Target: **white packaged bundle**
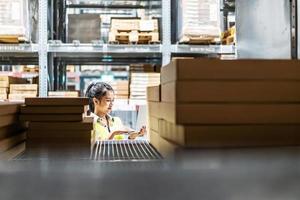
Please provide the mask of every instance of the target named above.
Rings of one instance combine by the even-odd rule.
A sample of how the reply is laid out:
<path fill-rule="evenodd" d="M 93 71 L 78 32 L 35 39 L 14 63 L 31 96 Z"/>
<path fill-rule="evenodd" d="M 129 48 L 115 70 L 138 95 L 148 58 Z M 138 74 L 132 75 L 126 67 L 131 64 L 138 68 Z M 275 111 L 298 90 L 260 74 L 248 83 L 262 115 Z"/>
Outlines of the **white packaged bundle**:
<path fill-rule="evenodd" d="M 182 15 L 182 19 L 181 23 L 181 27 L 179 27 L 179 37 L 181 38 L 186 36 L 189 37 L 189 36 L 212 37 L 219 38 L 221 33 L 220 22 L 221 17 L 220 16 L 220 0 L 181 0 L 181 4 L 179 7 L 179 11 Z"/>
<path fill-rule="evenodd" d="M 11 35 L 26 37 L 24 38 L 29 39 L 30 32 L 29 19 L 29 11 L 28 0 L 0 0 L 0 36 L 6 35 L 13 36 Z"/>

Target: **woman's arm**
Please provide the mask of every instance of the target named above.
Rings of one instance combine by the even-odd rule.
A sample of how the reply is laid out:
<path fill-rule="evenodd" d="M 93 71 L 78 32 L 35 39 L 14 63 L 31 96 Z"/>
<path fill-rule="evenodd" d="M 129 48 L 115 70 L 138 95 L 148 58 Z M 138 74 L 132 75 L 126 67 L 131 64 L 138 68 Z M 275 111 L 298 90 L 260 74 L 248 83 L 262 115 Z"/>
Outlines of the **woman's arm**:
<path fill-rule="evenodd" d="M 117 135 L 119 135 L 124 134 L 129 132 L 127 131 L 115 131 L 111 133 L 110 134 L 108 138 L 110 140 L 115 139 L 113 138 Z"/>

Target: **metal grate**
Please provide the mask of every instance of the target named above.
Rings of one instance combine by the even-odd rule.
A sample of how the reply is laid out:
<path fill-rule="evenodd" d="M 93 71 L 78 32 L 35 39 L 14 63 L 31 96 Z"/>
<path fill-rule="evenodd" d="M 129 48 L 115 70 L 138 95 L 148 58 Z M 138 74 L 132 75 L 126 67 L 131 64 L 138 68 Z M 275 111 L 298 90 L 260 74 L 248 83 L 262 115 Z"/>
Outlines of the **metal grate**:
<path fill-rule="evenodd" d="M 154 149 L 148 141 L 144 140 L 131 140 L 115 141 L 111 140 L 113 141 L 97 141 L 92 148 L 91 159 L 95 160 L 112 161 L 141 161 L 158 160 L 162 159 L 161 155 Z"/>

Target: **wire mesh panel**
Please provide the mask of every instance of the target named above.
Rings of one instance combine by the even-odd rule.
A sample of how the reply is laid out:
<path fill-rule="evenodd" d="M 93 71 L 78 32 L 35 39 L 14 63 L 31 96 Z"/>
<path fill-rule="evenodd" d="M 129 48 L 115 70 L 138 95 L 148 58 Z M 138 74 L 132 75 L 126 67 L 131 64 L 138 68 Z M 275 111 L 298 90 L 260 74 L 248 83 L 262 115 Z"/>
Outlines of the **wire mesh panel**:
<path fill-rule="evenodd" d="M 95 160 L 104 161 L 137 161 L 158 160 L 162 159 L 161 155 L 154 149 L 148 141 L 144 140 L 131 140 L 115 141 L 111 140 L 113 141 L 97 141 L 92 148 L 91 159 Z"/>

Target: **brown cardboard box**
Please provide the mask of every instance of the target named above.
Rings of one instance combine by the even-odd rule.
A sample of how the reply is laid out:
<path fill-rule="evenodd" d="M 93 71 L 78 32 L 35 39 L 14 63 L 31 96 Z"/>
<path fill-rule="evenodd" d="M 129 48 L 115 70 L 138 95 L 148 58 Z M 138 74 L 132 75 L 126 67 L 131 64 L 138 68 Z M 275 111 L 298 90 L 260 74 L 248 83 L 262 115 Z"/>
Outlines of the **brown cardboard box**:
<path fill-rule="evenodd" d="M 82 114 L 53 114 L 49 115 L 37 114 L 23 114 L 18 118 L 22 121 L 26 121 L 45 122 L 76 122 L 76 121 L 78 122 L 82 121 Z"/>
<path fill-rule="evenodd" d="M 27 133 L 27 138 L 29 139 L 48 138 L 46 139 L 55 138 L 59 139 L 61 138 L 78 139 L 82 139 L 83 141 L 87 141 L 91 139 L 91 130 L 68 130 L 51 130 L 45 129 L 47 130 L 29 130 Z"/>
<path fill-rule="evenodd" d="M 161 101 L 161 87 L 160 85 L 158 86 L 147 87 L 147 100 L 149 101 L 153 101 L 157 102 Z"/>
<path fill-rule="evenodd" d="M 21 132 L 25 130 L 25 126 L 20 123 L 17 123 L 3 127 L 0 128 L 0 140 L 16 134 Z"/>
<path fill-rule="evenodd" d="M 300 80 L 300 62 L 297 60 L 229 60 L 207 59 L 178 59 L 173 61 L 166 66 L 161 69 L 161 83 L 164 84 L 168 82 L 188 80 Z"/>
<path fill-rule="evenodd" d="M 10 95 L 14 95 L 19 96 L 17 95 L 21 96 L 22 95 L 26 97 L 36 97 L 38 93 L 37 91 L 31 90 L 14 90 L 10 92 Z"/>
<path fill-rule="evenodd" d="M 9 87 L 9 83 L 5 82 L 7 81 L 1 81 L 0 79 L 0 88 L 8 88 Z"/>
<path fill-rule="evenodd" d="M 0 76 L 0 86 L 1 88 L 5 87 L 8 88 L 10 84 L 23 84 L 27 83 L 27 80 L 22 78 L 7 76 Z"/>
<path fill-rule="evenodd" d="M 7 115 L 0 115 L 0 127 L 4 127 L 15 123 L 18 122 L 18 116 L 14 114 L 11 114 Z"/>
<path fill-rule="evenodd" d="M 300 145 L 300 137 L 299 133 L 300 129 L 300 125 L 197 125 L 193 126 L 189 125 L 176 125 L 168 122 L 164 120 L 159 120 L 159 132 L 160 136 L 166 139 L 184 147 L 192 148 L 229 147 L 242 147 L 261 146 L 284 145 Z"/>
<path fill-rule="evenodd" d="M 150 130 L 150 142 L 161 155 L 166 158 L 170 157 L 175 155 L 176 151 L 177 151 L 181 148 L 179 146 L 169 141 L 168 141 L 161 137 L 160 136 L 158 133 L 153 130 Z"/>
<path fill-rule="evenodd" d="M 22 105 L 18 103 L 4 102 L 0 102 L 0 115 L 6 115 L 11 114 L 18 113 L 20 109 L 20 105 Z"/>
<path fill-rule="evenodd" d="M 10 84 L 10 93 L 14 93 L 14 91 L 37 91 L 38 89 L 38 85 L 36 84 Z"/>
<path fill-rule="evenodd" d="M 149 119 L 150 129 L 155 130 L 153 131 L 159 132 L 159 119 L 155 117 L 150 116 Z"/>
<path fill-rule="evenodd" d="M 300 102 L 300 93 L 298 92 L 300 87 L 300 81 L 179 81 L 177 82 L 170 82 L 162 85 L 162 90 L 161 94 L 162 98 L 162 102 L 192 103 L 219 102 L 249 102 L 253 103 L 262 102 L 277 102 L 279 103 Z"/>
<path fill-rule="evenodd" d="M 26 132 L 22 133 L 12 136 L 11 137 L 0 140 L 0 153 L 1 153 L 15 146 L 20 143 L 26 139 L 26 133 L 24 133 Z"/>
<path fill-rule="evenodd" d="M 8 88 L 4 87 L 5 88 L 0 88 L 0 94 L 7 94 L 8 90 Z"/>
<path fill-rule="evenodd" d="M 77 91 L 49 91 L 48 94 L 49 97 L 79 97 L 79 92 Z"/>
<path fill-rule="evenodd" d="M 21 142 L 23 143 L 17 144 L 17 145 L 2 153 L 0 153 L 0 160 L 8 160 L 13 159 L 24 152 L 25 150 L 25 142 Z"/>
<path fill-rule="evenodd" d="M 55 97 L 51 98 L 26 98 L 25 100 L 25 104 L 29 106 L 69 106 L 84 105 L 88 105 L 88 98 L 70 98 Z"/>
<path fill-rule="evenodd" d="M 92 130 L 93 128 L 93 124 L 92 122 L 88 123 L 82 122 L 30 122 L 29 125 L 29 130 L 32 131 L 41 130 L 41 131 L 45 130 L 45 128 L 50 131 L 53 130 L 61 130 L 59 131 L 68 130 L 73 130 L 77 131 Z"/>
<path fill-rule="evenodd" d="M 14 83 L 19 84 L 23 84 L 27 82 L 27 80 L 23 78 L 8 76 L 0 76 L 0 81 L 4 81 L 9 83 L 12 84 L 16 84 Z"/>
<path fill-rule="evenodd" d="M 179 104 L 155 102 L 148 102 L 150 115 L 162 119 L 164 119 L 172 123 L 179 124 L 251 124 L 300 124 L 300 104 L 225 104 Z"/>
<path fill-rule="evenodd" d="M 37 93 L 27 93 L 23 92 L 22 94 L 21 92 L 18 94 L 9 94 L 9 96 L 8 96 L 10 101 L 23 101 L 26 99 L 24 98 L 35 97 L 37 96 Z"/>
<path fill-rule="evenodd" d="M 0 100 L 7 100 L 8 95 L 6 94 L 0 94 Z"/>
<path fill-rule="evenodd" d="M 85 110 L 86 110 L 84 106 L 21 106 L 21 113 L 24 114 L 80 114 L 85 112 Z"/>
<path fill-rule="evenodd" d="M 162 103 L 160 102 L 149 102 L 148 100 L 148 110 L 149 116 L 156 117 L 154 118 L 162 119 L 163 117 L 161 107 L 162 107 Z"/>

